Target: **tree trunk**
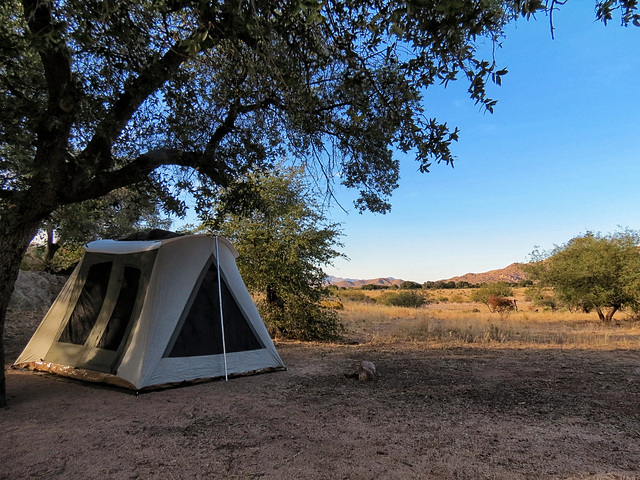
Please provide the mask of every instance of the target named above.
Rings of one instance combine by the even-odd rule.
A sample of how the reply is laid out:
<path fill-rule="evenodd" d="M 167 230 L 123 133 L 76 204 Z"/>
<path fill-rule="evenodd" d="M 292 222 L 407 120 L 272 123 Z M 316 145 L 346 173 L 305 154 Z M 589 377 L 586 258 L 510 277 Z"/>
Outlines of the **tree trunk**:
<path fill-rule="evenodd" d="M 612 306 L 608 312 L 606 314 L 605 319 L 605 323 L 611 323 L 614 315 L 617 311 L 619 308 L 619 306 Z"/>
<path fill-rule="evenodd" d="M 267 285 L 266 292 L 266 296 L 267 302 L 270 306 L 279 310 L 284 310 L 284 303 L 283 299 L 279 295 L 278 290 L 272 286 L 274 285 Z"/>
<path fill-rule="evenodd" d="M 18 275 L 21 262 L 29 244 L 36 233 L 39 225 L 39 221 L 26 223 L 3 225 L 0 231 L 0 360 L 2 360 L 2 368 L 0 372 L 0 408 L 7 406 L 4 349 L 4 326 L 7 309 Z"/>
<path fill-rule="evenodd" d="M 606 314 L 604 313 L 600 307 L 597 307 L 596 310 L 598 314 L 599 319 L 604 323 L 611 323 L 612 320 L 615 313 L 619 310 L 620 306 L 618 305 L 614 305 L 608 310 Z"/>
<path fill-rule="evenodd" d="M 46 252 L 45 261 L 48 269 L 55 254 L 60 247 L 60 245 L 54 242 L 54 231 L 53 227 L 49 226 L 48 225 L 46 234 L 47 238 Z"/>

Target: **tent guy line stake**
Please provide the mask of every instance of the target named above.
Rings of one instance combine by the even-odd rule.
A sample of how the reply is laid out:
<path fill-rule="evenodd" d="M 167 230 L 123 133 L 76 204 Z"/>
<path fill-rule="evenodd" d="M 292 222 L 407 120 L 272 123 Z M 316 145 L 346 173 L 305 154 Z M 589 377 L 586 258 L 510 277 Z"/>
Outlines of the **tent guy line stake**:
<path fill-rule="evenodd" d="M 228 374 L 226 352 L 226 347 L 224 325 L 223 310 L 222 299 L 221 276 L 219 254 L 219 247 L 218 236 L 215 237 L 216 256 L 217 270 L 218 285 L 218 289 L 220 312 L 220 318 L 222 338 L 222 343 L 224 364 L 225 376 L 225 381 L 228 381 Z"/>

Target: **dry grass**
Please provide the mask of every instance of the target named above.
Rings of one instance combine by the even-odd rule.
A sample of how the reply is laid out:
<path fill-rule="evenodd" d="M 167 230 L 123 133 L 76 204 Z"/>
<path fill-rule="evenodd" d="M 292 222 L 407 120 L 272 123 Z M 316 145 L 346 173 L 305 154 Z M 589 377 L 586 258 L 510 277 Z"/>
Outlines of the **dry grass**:
<path fill-rule="evenodd" d="M 486 345 L 525 348 L 541 348 L 550 347 L 604 349 L 640 349 L 640 323 L 628 320 L 623 312 L 618 314 L 611 325 L 603 325 L 594 314 L 544 311 L 536 308 L 524 299 L 521 291 L 515 291 L 520 311 L 510 313 L 507 318 L 502 318 L 496 313 L 490 313 L 485 305 L 467 302 L 453 303 L 450 298 L 468 300 L 470 292 L 454 290 L 431 292 L 432 298 L 447 297 L 448 301 L 428 305 L 417 309 L 387 306 L 350 300 L 346 294 L 341 297 L 345 308 L 339 312 L 351 340 L 362 342 L 387 343 L 402 342 L 424 342 L 433 347 Z M 380 291 L 366 291 L 367 296 L 373 298 L 380 296 Z"/>

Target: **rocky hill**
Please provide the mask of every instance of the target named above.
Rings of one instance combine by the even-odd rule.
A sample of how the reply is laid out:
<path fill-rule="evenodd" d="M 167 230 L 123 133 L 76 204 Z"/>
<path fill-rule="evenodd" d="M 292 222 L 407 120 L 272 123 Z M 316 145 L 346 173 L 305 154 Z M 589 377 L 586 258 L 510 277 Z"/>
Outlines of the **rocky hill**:
<path fill-rule="evenodd" d="M 443 282 L 452 281 L 456 282 L 465 281 L 471 284 L 503 282 L 516 283 L 526 279 L 526 275 L 524 271 L 524 264 L 520 263 L 514 263 L 504 268 L 493 270 L 482 273 L 470 273 L 442 280 Z M 327 278 L 327 283 L 340 287 L 349 288 L 360 288 L 364 285 L 369 284 L 384 286 L 400 285 L 404 280 L 391 277 L 371 279 L 369 280 L 349 279 L 331 276 Z"/>
<path fill-rule="evenodd" d="M 524 271 L 524 264 L 520 263 L 514 263 L 504 268 L 481 273 L 468 273 L 461 276 L 452 277 L 452 278 L 446 280 L 455 282 L 464 281 L 472 284 L 483 283 L 508 282 L 513 284 L 526 279 L 526 275 Z"/>
<path fill-rule="evenodd" d="M 347 288 L 360 288 L 364 285 L 371 284 L 390 287 L 388 286 L 399 285 L 404 281 L 400 279 L 396 279 L 392 277 L 380 278 L 366 280 L 354 279 L 347 279 L 339 277 L 334 277 L 332 276 L 327 279 L 327 283 L 340 287 Z"/>

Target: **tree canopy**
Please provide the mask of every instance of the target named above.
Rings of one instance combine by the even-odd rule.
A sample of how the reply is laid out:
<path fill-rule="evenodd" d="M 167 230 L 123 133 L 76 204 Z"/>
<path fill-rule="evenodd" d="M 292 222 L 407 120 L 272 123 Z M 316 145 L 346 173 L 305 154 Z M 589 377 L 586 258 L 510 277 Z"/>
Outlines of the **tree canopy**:
<path fill-rule="evenodd" d="M 217 195 L 218 190 L 235 184 L 242 191 L 240 179 L 285 157 L 308 164 L 327 179 L 334 179 L 359 191 L 358 208 L 381 212 L 389 210 L 389 197 L 397 185 L 399 167 L 392 150 L 414 153 L 420 170 L 426 173 L 433 163 L 452 163 L 451 142 L 458 139 L 458 130 L 432 118 L 422 100 L 426 87 L 464 78 L 471 99 L 491 111 L 496 103 L 485 93 L 488 80 L 498 83 L 507 70 L 477 54 L 476 43 L 482 37 L 497 44 L 506 22 L 518 15 L 529 15 L 560 2 L 553 0 L 473 0 L 397 1 L 305 0 L 292 2 L 269 0 L 6 0 L 0 4 L 0 258 L 0 339 L 6 310 L 22 256 L 42 221 L 62 206 L 100 197 L 123 186 L 155 187 L 180 211 L 182 191 L 196 192 L 196 199 Z M 599 16 L 607 22 L 614 8 L 621 9 L 623 23 L 637 22 L 637 2 L 629 0 L 596 1 Z M 4 404 L 4 371 L 0 373 L 0 405 Z"/>
<path fill-rule="evenodd" d="M 640 301 L 640 253 L 638 249 L 640 244 L 640 234 L 626 230 L 608 235 L 590 232 L 572 239 L 568 242 L 546 253 L 534 252 L 535 262 L 528 267 L 528 273 L 539 285 L 553 287 L 556 297 L 567 306 L 583 308 L 588 311 L 596 310 L 599 318 L 604 322 L 611 322 L 615 313 L 622 307 L 637 307 Z"/>

